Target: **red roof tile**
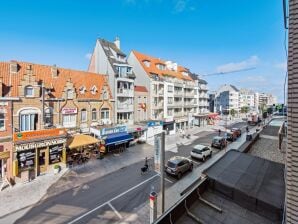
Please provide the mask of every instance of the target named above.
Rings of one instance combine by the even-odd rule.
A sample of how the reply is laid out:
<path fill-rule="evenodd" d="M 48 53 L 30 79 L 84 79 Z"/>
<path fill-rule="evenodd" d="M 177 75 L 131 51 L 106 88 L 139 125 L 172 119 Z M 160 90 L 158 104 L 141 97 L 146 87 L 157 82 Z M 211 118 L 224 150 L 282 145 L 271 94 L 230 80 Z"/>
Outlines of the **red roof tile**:
<path fill-rule="evenodd" d="M 148 92 L 147 88 L 144 86 L 135 86 L 134 90 L 137 92 Z"/>
<path fill-rule="evenodd" d="M 24 62 L 17 62 L 18 66 L 18 73 L 10 75 L 10 62 L 0 62 L 0 75 L 3 79 L 3 83 L 7 86 L 11 85 L 10 84 L 10 78 L 12 87 L 11 92 L 12 97 L 19 97 L 18 87 L 21 83 L 21 81 L 24 77 L 26 70 L 27 65 L 31 65 L 33 74 L 37 82 L 42 81 L 45 86 L 51 86 L 55 89 L 52 92 L 52 98 L 61 98 L 65 86 L 67 81 L 70 80 L 74 85 L 77 96 L 77 98 L 82 99 L 99 99 L 101 92 L 102 88 L 107 82 L 106 77 L 103 75 L 87 72 L 62 68 L 58 68 L 58 77 L 53 77 L 51 71 L 52 66 L 42 65 Z M 80 94 L 79 87 L 85 86 L 86 90 L 84 94 Z M 95 94 L 90 93 L 93 86 L 96 86 L 97 90 Z M 112 97 L 110 89 L 109 88 L 110 97 Z"/>

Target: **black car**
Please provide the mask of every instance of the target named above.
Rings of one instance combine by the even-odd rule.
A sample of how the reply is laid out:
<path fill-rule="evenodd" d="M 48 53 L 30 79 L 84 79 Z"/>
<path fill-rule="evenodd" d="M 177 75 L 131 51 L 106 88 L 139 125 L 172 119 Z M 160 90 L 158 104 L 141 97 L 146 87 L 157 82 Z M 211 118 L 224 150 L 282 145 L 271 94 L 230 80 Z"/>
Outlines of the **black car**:
<path fill-rule="evenodd" d="M 217 148 L 222 149 L 227 146 L 227 142 L 225 138 L 220 136 L 215 136 L 212 140 L 211 146 Z"/>
<path fill-rule="evenodd" d="M 188 159 L 184 157 L 178 156 L 176 156 L 169 159 L 165 167 L 165 172 L 168 174 L 175 176 L 179 179 L 181 178 L 182 174 L 190 170 L 191 172 L 193 168 L 193 163 Z"/>

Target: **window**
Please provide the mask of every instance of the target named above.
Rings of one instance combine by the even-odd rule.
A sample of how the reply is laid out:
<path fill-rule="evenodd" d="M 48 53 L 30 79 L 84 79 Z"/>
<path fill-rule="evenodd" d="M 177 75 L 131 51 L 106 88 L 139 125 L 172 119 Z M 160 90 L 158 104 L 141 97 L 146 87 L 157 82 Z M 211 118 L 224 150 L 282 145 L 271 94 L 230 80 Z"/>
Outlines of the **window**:
<path fill-rule="evenodd" d="M 38 115 L 36 114 L 21 114 L 20 117 L 20 130 L 23 131 L 27 131 L 36 130 L 37 128 L 37 121 Z"/>
<path fill-rule="evenodd" d="M 86 90 L 85 86 L 82 86 L 79 88 L 80 94 L 84 94 Z"/>
<path fill-rule="evenodd" d="M 103 98 L 104 100 L 108 100 L 108 94 L 105 90 L 103 93 Z"/>
<path fill-rule="evenodd" d="M 64 115 L 63 116 L 63 126 L 67 128 L 71 128 L 76 127 L 76 114 L 66 114 Z"/>
<path fill-rule="evenodd" d="M 108 108 L 105 108 L 101 109 L 101 119 L 109 119 L 109 109 Z"/>
<path fill-rule="evenodd" d="M 141 97 L 139 95 L 137 103 L 140 104 L 141 102 Z"/>
<path fill-rule="evenodd" d="M 45 111 L 45 124 L 52 125 L 53 123 L 53 109 L 51 108 L 46 108 Z"/>
<path fill-rule="evenodd" d="M 96 121 L 97 119 L 97 112 L 95 108 L 93 109 L 92 110 L 92 121 Z"/>
<path fill-rule="evenodd" d="M 169 93 L 173 93 L 173 86 L 168 86 L 168 91 Z"/>
<path fill-rule="evenodd" d="M 4 130 L 5 128 L 5 114 L 4 113 L 0 113 L 0 130 Z"/>
<path fill-rule="evenodd" d="M 68 89 L 67 92 L 67 99 L 73 99 L 73 94 L 74 96 L 73 91 L 72 89 Z"/>
<path fill-rule="evenodd" d="M 25 89 L 25 96 L 28 97 L 33 97 L 34 95 L 34 90 L 32 86 L 26 86 Z"/>
<path fill-rule="evenodd" d="M 150 67 L 150 61 L 146 60 L 143 61 L 143 62 L 146 67 Z"/>
<path fill-rule="evenodd" d="M 86 109 L 82 109 L 81 112 L 81 122 L 86 122 L 87 120 L 87 113 Z"/>
<path fill-rule="evenodd" d="M 173 104 L 173 97 L 168 97 L 168 104 Z"/>
<path fill-rule="evenodd" d="M 96 86 L 95 85 L 91 88 L 91 92 L 94 96 L 96 94 L 97 90 Z"/>
<path fill-rule="evenodd" d="M 157 64 L 156 67 L 160 70 L 165 70 L 165 65 L 161 64 Z"/>

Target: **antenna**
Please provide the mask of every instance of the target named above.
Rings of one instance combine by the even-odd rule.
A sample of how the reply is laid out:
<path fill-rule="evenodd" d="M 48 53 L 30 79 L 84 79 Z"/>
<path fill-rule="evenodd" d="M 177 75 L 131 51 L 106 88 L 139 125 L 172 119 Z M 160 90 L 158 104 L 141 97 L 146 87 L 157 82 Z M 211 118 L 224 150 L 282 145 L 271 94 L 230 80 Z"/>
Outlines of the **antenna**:
<path fill-rule="evenodd" d="M 252 70 L 256 69 L 256 67 L 250 67 L 252 68 L 247 68 L 235 70 L 224 72 L 210 73 L 208 74 L 198 75 L 203 77 L 208 76 L 223 75 L 227 74 L 240 72 Z"/>

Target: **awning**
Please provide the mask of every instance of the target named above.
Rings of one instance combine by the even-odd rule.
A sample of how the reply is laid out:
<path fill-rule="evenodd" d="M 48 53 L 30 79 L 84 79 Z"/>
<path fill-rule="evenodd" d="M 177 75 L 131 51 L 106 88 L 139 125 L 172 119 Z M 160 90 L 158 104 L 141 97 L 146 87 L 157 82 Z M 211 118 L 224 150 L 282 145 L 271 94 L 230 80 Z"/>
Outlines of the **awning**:
<path fill-rule="evenodd" d="M 131 140 L 133 140 L 133 138 L 131 134 L 125 133 L 114 133 L 116 134 L 112 134 L 108 135 L 106 139 L 105 140 L 105 144 L 106 146 L 114 144 L 116 145 L 127 142 Z"/>
<path fill-rule="evenodd" d="M 95 144 L 99 142 L 99 140 L 88 135 L 84 135 L 80 134 L 81 135 L 76 135 L 70 138 L 67 143 L 68 147 L 71 149 L 82 147 L 88 145 Z"/>

